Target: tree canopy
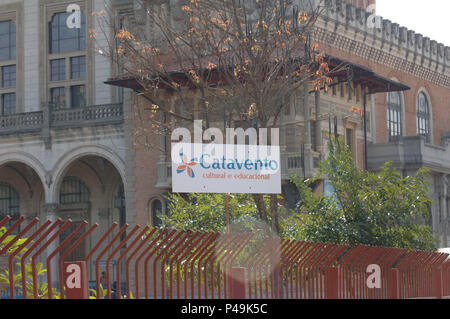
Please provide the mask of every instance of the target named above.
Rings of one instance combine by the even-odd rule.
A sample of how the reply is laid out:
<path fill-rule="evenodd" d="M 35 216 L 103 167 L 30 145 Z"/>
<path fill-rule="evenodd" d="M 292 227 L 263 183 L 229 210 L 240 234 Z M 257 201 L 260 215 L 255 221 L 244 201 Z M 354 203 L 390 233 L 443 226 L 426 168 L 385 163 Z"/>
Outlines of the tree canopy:
<path fill-rule="evenodd" d="M 301 197 L 296 209 L 290 216 L 284 225 L 284 235 L 306 241 L 321 242 L 331 242 L 339 244 L 359 244 L 423 250 L 435 250 L 437 242 L 434 232 L 428 222 L 430 217 L 429 208 L 432 203 L 428 195 L 429 188 L 426 180 L 427 170 L 421 169 L 411 176 L 404 176 L 389 163 L 384 164 L 377 172 L 364 171 L 357 168 L 350 151 L 341 141 L 330 140 L 328 145 L 329 156 L 322 164 L 319 173 L 312 179 L 306 180 L 299 177 L 292 177 L 292 182 L 296 185 Z M 325 176 L 334 190 L 334 196 L 327 196 L 322 193 L 315 193 L 312 186 L 321 176 Z"/>

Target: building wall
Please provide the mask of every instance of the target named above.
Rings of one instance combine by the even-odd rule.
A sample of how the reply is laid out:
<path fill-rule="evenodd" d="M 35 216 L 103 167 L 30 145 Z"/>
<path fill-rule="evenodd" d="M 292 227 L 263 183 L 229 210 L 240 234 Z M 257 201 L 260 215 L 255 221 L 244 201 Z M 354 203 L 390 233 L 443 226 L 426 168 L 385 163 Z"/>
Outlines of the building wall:
<path fill-rule="evenodd" d="M 431 143 L 438 146 L 442 145 L 442 137 L 450 131 L 449 123 L 450 117 L 448 97 L 450 96 L 450 48 L 431 40 L 426 37 L 386 20 L 381 20 L 383 29 L 369 29 L 366 19 L 366 10 L 369 3 L 358 2 L 360 9 L 351 6 L 338 9 L 339 1 L 331 1 L 332 8 L 325 18 L 319 20 L 314 36 L 325 53 L 368 68 L 380 76 L 400 82 L 412 88 L 402 93 L 403 117 L 402 123 L 404 136 L 417 136 L 417 96 L 420 91 L 425 91 L 428 97 L 431 110 L 432 134 Z M 149 162 L 155 163 L 158 159 L 158 152 L 154 149 L 136 149 L 136 206 L 139 220 L 152 220 L 147 217 L 149 201 L 156 196 L 160 196 L 166 190 L 154 188 L 157 178 L 157 168 L 146 169 Z M 362 108 L 362 101 L 342 99 L 329 93 L 321 93 L 321 112 L 338 116 L 339 134 L 345 137 L 345 127 L 350 123 L 355 124 L 355 160 L 359 168 L 364 168 L 365 153 L 362 120 L 356 118 L 349 122 L 346 119 L 352 106 Z M 388 143 L 387 116 L 387 93 L 379 93 L 368 97 L 368 120 L 370 124 L 368 144 L 381 144 Z M 301 123 L 305 117 L 299 112 L 294 116 L 283 116 L 282 126 L 288 128 L 290 124 L 298 127 L 294 130 L 286 129 L 287 134 L 295 134 L 300 140 L 294 146 L 287 145 L 287 151 L 297 151 L 304 137 L 304 131 Z M 430 181 L 431 186 L 430 195 L 435 202 L 440 202 L 438 183 L 442 173 L 434 172 Z M 433 228 L 442 233 L 441 221 L 439 217 L 441 207 L 439 203 L 432 206 Z M 325 137 L 328 130 L 328 122 L 322 121 L 322 131 Z M 314 110 L 314 96 L 309 98 L 310 108 Z M 405 170 L 404 174 L 412 174 L 414 170 Z M 293 139 L 285 137 L 289 141 Z"/>
<path fill-rule="evenodd" d="M 410 90 L 400 93 L 403 107 L 402 136 L 411 137 L 408 141 L 402 141 L 395 146 L 389 144 L 387 121 L 387 93 L 374 94 L 371 100 L 375 126 L 374 138 L 368 141 L 378 146 L 371 148 L 369 161 L 380 165 L 388 160 L 394 160 L 394 165 L 406 175 L 413 174 L 419 167 L 427 167 L 431 169 L 430 186 L 430 198 L 434 201 L 431 211 L 433 228 L 441 234 L 441 246 L 447 246 L 450 241 L 449 224 L 450 212 L 447 205 L 450 199 L 447 183 L 450 170 L 450 162 L 445 159 L 449 151 L 448 141 L 444 137 L 449 135 L 450 107 L 450 47 L 416 33 L 388 20 L 379 17 L 380 27 L 373 28 L 369 25 L 365 11 L 354 7 L 339 8 L 340 1 L 331 1 L 332 6 L 324 18 L 319 19 L 315 33 L 315 38 L 326 53 L 366 67 L 386 78 L 400 82 L 410 87 Z M 431 137 L 430 144 L 423 144 L 411 138 L 417 136 L 417 100 L 419 92 L 424 92 L 428 99 L 431 115 Z M 400 152 L 395 155 L 389 152 L 395 150 Z M 414 158 L 406 155 L 414 153 Z"/>
<path fill-rule="evenodd" d="M 74 52 L 73 56 L 86 55 L 86 78 L 82 79 L 88 91 L 87 106 L 94 106 L 119 102 L 115 89 L 103 83 L 112 75 L 111 66 L 107 58 L 98 54 L 95 50 L 96 45 L 106 45 L 105 37 L 100 31 L 98 42 L 90 38 L 88 31 L 98 27 L 91 12 L 104 9 L 104 0 L 1 0 L 0 5 L 0 21 L 14 20 L 16 28 L 16 113 L 33 112 L 42 112 L 46 127 L 28 131 L 25 123 L 21 122 L 22 114 L 11 115 L 16 119 L 17 127 L 10 127 L 10 133 L 4 126 L 0 126 L 0 182 L 7 183 L 16 190 L 20 198 L 20 213 L 30 219 L 36 217 L 54 220 L 58 217 L 71 218 L 75 221 L 86 219 L 92 224 L 98 222 L 103 232 L 115 221 L 120 221 L 119 209 L 115 207 L 115 198 L 118 194 L 120 185 L 124 183 L 125 193 L 129 192 L 127 181 L 130 175 L 126 173 L 127 142 L 125 136 L 125 125 L 117 121 L 113 124 L 94 123 L 81 117 L 76 125 L 67 125 L 55 129 L 47 126 L 52 113 L 48 107 L 50 101 L 49 86 L 53 84 L 49 79 L 49 40 L 48 23 L 54 13 L 65 12 L 68 4 L 79 4 L 86 18 L 86 51 Z M 88 186 L 92 198 L 86 207 L 78 205 L 68 207 L 60 203 L 60 186 L 66 176 L 77 177 Z M 66 70 L 66 80 L 61 82 L 63 86 L 69 87 L 72 82 Z M 75 111 L 65 119 L 76 118 L 81 114 Z M 132 209 L 129 217 L 132 224 L 136 221 Z M 71 110 L 67 108 L 65 117 Z M 97 231 L 98 238 L 103 234 Z M 51 58 L 58 58 L 57 54 Z"/>
<path fill-rule="evenodd" d="M 370 3 L 358 1 L 359 9 L 352 7 L 339 12 L 335 10 L 319 21 L 315 37 L 325 52 L 348 61 L 368 67 L 383 77 L 397 80 L 411 87 L 410 91 L 404 92 L 405 119 L 404 124 L 406 136 L 416 136 L 416 100 L 419 90 L 424 88 L 428 94 L 432 111 L 433 144 L 440 145 L 442 136 L 449 131 L 450 61 L 450 48 L 422 36 L 388 21 L 383 22 L 384 31 L 367 29 L 365 9 Z M 39 135 L 23 135 L 0 138 L 1 176 L 3 180 L 18 179 L 13 168 L 4 168 L 18 153 L 25 158 L 38 158 L 34 173 L 28 176 L 30 182 L 40 179 L 43 185 L 33 192 L 32 200 L 37 199 L 42 205 L 51 204 L 58 200 L 55 174 L 58 160 L 64 158 L 70 162 L 67 156 L 71 150 L 77 149 L 82 153 L 107 158 L 107 153 L 116 153 L 122 168 L 116 169 L 124 182 L 127 201 L 127 222 L 145 224 L 153 222 L 149 209 L 153 200 L 164 201 L 164 194 L 169 188 L 158 188 L 158 165 L 161 161 L 161 153 L 159 149 L 136 140 L 135 134 L 139 126 L 152 125 L 147 122 L 139 123 L 134 117 L 136 108 L 144 108 L 149 103 L 128 91 L 125 95 L 126 104 L 125 113 L 130 120 L 123 126 L 92 129 L 68 129 L 52 135 L 51 148 Z M 86 10 L 87 29 L 99 27 L 88 10 L 98 12 L 104 8 L 103 0 L 2 0 L 0 6 L 0 20 L 3 13 L 12 14 L 16 20 L 17 38 L 17 107 L 20 112 L 39 111 L 48 101 L 48 85 L 47 22 L 53 13 L 64 9 L 68 4 L 76 3 Z M 87 37 L 89 43 L 87 52 L 88 68 L 89 104 L 105 104 L 118 101 L 117 90 L 102 83 L 112 75 L 110 62 L 104 57 L 96 53 L 95 43 Z M 339 116 L 339 135 L 344 136 L 346 122 L 355 124 L 355 160 L 360 168 L 364 167 L 364 143 L 361 117 L 348 122 L 351 106 L 362 107 L 362 101 L 342 99 L 329 92 L 321 97 L 322 113 Z M 388 139 L 386 123 L 386 94 L 377 94 L 369 100 L 369 116 L 371 127 L 367 135 L 370 143 L 386 143 Z M 283 125 L 299 123 L 305 118 L 299 111 L 294 117 L 285 116 Z M 28 202 L 24 206 L 30 214 L 37 210 L 44 212 L 44 208 Z M 14 182 L 21 193 L 30 193 L 24 181 Z M 294 133 L 302 141 L 305 132 L 302 125 L 297 125 Z M 98 32 L 97 45 L 105 45 L 105 36 Z M 160 145 L 159 136 L 151 136 L 149 144 Z M 288 150 L 299 153 L 300 140 Z M 324 120 L 321 124 L 324 137 L 328 129 L 328 123 Z M 433 209 L 433 216 L 439 215 L 440 204 L 436 204 Z M 92 152 L 92 148 L 104 148 L 105 152 Z M 314 110 L 314 96 L 309 99 L 310 107 Z M 124 6 L 132 6 L 132 1 L 121 1 Z M 439 201 L 437 186 L 433 196 Z M 438 186 L 439 174 L 432 182 Z M 341 2 L 334 0 L 331 4 L 336 5 Z"/>
<path fill-rule="evenodd" d="M 430 105 L 432 109 L 433 138 L 431 142 L 436 145 L 442 145 L 442 136 L 450 130 L 448 123 L 450 119 L 450 102 L 447 100 L 450 95 L 450 88 L 431 83 L 425 80 L 398 70 L 394 70 L 389 67 L 331 47 L 326 47 L 326 51 L 330 54 L 369 68 L 385 78 L 395 79 L 411 88 L 411 90 L 401 93 L 404 101 L 405 115 L 405 121 L 403 125 L 405 130 L 405 136 L 417 136 L 417 114 L 416 110 L 417 102 L 417 96 L 422 89 L 425 89 L 430 99 Z M 376 143 L 384 143 L 388 142 L 387 122 L 387 115 L 386 111 L 387 103 L 387 93 L 379 93 L 375 95 L 376 132 Z"/>

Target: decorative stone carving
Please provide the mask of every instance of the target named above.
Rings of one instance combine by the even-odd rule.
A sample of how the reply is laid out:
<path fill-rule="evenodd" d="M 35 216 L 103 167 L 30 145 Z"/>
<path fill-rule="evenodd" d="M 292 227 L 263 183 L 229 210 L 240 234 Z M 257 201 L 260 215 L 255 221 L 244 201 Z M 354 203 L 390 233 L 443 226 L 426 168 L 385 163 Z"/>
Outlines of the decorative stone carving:
<path fill-rule="evenodd" d="M 88 212 L 86 211 L 60 211 L 58 214 L 58 216 L 62 218 L 63 220 L 67 220 L 70 219 L 76 221 L 84 220 L 88 220 Z"/>
<path fill-rule="evenodd" d="M 55 203 L 45 203 L 43 209 L 45 215 L 56 215 L 58 211 L 59 207 L 59 204 Z"/>
<path fill-rule="evenodd" d="M 88 203 L 79 203 L 75 204 L 68 204 L 60 205 L 58 213 L 58 216 L 65 220 L 70 218 L 71 219 L 75 221 L 85 220 L 89 220 L 89 216 L 90 206 Z"/>
<path fill-rule="evenodd" d="M 50 171 L 47 171 L 45 175 L 45 182 L 48 188 L 52 185 L 53 181 L 52 175 Z"/>
<path fill-rule="evenodd" d="M 370 22 L 373 14 L 366 12 L 363 19 L 363 11 L 353 10 L 353 5 L 349 5 L 347 1 L 340 0 L 328 1 L 329 6 L 323 15 L 322 24 L 319 22 L 314 33 L 315 41 L 364 58 L 410 74 L 430 82 L 446 87 L 450 87 L 450 75 L 449 71 L 450 61 L 450 48 L 434 41 L 429 38 L 390 21 L 377 16 L 378 20 L 377 24 L 381 25 L 381 28 L 374 28 Z M 355 34 L 364 34 L 363 41 L 351 42 Z M 337 32 L 340 26 L 345 26 L 345 32 Z M 352 22 L 355 17 L 358 21 Z M 398 49 L 393 52 L 394 46 Z M 362 19 L 360 24 L 358 18 Z"/>
<path fill-rule="evenodd" d="M 135 15 L 135 20 L 136 24 L 142 25 L 145 24 L 146 20 L 147 5 L 146 1 L 133 0 L 133 7 Z"/>
<path fill-rule="evenodd" d="M 110 210 L 107 208 L 103 208 L 105 209 L 99 209 L 98 214 L 99 218 L 102 219 L 107 219 L 110 214 Z"/>

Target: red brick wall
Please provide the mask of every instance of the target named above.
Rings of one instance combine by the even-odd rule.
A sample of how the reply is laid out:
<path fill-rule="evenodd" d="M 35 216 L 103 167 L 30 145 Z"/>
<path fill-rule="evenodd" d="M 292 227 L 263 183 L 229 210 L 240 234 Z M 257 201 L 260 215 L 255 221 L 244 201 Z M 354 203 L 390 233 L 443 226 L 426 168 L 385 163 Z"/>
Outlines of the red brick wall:
<path fill-rule="evenodd" d="M 420 89 L 425 88 L 430 98 L 429 103 L 431 107 L 432 117 L 433 138 L 432 143 L 436 145 L 441 145 L 441 139 L 443 134 L 450 131 L 450 89 L 435 84 L 416 77 L 401 71 L 395 70 L 388 67 L 336 49 L 322 46 L 322 48 L 326 53 L 356 64 L 364 66 L 370 69 L 379 75 L 389 79 L 395 79 L 411 88 L 409 91 L 403 91 L 405 112 L 404 136 L 417 136 L 416 113 L 416 99 Z M 376 139 L 377 143 L 384 143 L 388 141 L 388 136 L 386 120 L 386 102 L 387 98 L 385 93 L 380 93 L 375 95 L 376 113 Z"/>
<path fill-rule="evenodd" d="M 149 205 L 151 200 L 158 196 L 162 195 L 163 191 L 155 187 L 158 179 L 158 169 L 157 164 L 159 160 L 159 148 L 145 146 L 142 140 L 144 136 L 140 136 L 135 143 L 135 175 L 136 179 L 135 183 L 135 194 L 137 217 L 135 222 L 141 225 L 145 225 L 150 222 L 149 217 Z M 151 106 L 149 102 L 142 98 L 140 98 L 138 104 L 133 107 L 141 110 L 140 114 L 146 114 L 142 110 Z M 159 136 L 149 133 L 148 136 L 151 144 L 159 147 Z M 144 125 L 147 127 L 151 127 L 151 121 L 137 120 L 135 115 L 134 126 Z"/>

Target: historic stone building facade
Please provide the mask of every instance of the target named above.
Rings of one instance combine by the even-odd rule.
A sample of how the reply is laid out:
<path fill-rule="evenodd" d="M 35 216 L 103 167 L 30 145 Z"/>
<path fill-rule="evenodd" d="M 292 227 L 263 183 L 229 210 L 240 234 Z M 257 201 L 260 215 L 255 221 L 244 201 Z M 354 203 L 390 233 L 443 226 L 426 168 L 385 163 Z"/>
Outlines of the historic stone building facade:
<path fill-rule="evenodd" d="M 388 20 L 379 18 L 378 24 L 369 19 L 376 18 L 367 14 L 364 10 L 351 5 L 346 5 L 341 1 L 331 1 L 332 7 L 317 25 L 315 38 L 329 54 L 369 68 L 382 76 L 405 84 L 410 89 L 399 92 L 373 94 L 371 98 L 372 106 L 372 130 L 367 153 L 368 169 L 376 169 L 387 161 L 392 161 L 394 166 L 407 175 L 414 173 L 419 168 L 424 167 L 431 170 L 430 185 L 430 195 L 434 203 L 430 208 L 431 216 L 431 224 L 435 230 L 441 234 L 441 246 L 448 247 L 450 236 L 449 229 L 450 215 L 449 207 L 450 195 L 448 191 L 450 166 L 449 122 L 450 72 L 450 48 L 431 39 Z"/>
<path fill-rule="evenodd" d="M 62 241 L 81 221 L 86 220 L 91 224 L 98 222 L 101 230 L 106 230 L 113 221 L 134 223 L 134 219 L 128 220 L 125 211 L 127 187 L 127 152 L 130 133 L 124 120 L 127 111 L 123 109 L 121 90 L 103 83 L 111 74 L 111 66 L 107 59 L 95 53 L 95 41 L 89 37 L 88 30 L 96 28 L 97 22 L 90 12 L 102 10 L 104 0 L 1 0 L 0 5 L 0 202 L 0 218 L 9 215 L 13 216 L 13 222 L 20 214 L 29 219 L 39 216 L 40 220 L 72 219 L 72 226 L 57 239 Z M 77 4 L 81 10 L 80 25 L 72 29 L 67 27 L 67 6 Z M 79 259 L 85 257 L 92 243 L 85 243 L 71 254 L 70 258 Z"/>
<path fill-rule="evenodd" d="M 123 223 L 156 224 L 156 212 L 166 213 L 164 195 L 171 187 L 169 154 L 137 144 L 134 138 L 138 123 L 133 120 L 133 107 L 148 104 L 128 84 L 108 81 L 115 74 L 108 60 L 95 52 L 95 44 L 88 31 L 98 27 L 93 11 L 101 11 L 104 0 L 1 0 L 0 8 L 0 215 L 24 215 L 29 218 L 71 218 L 76 222 L 86 219 L 91 223 L 97 222 L 106 229 L 113 220 Z M 450 170 L 450 120 L 448 98 L 450 94 L 450 48 L 383 19 L 381 29 L 368 27 L 366 7 L 373 2 L 354 0 L 354 5 L 336 0 L 330 2 L 331 7 L 318 23 L 313 37 L 335 61 L 346 61 L 359 76 L 335 85 L 330 91 L 310 94 L 300 91 L 281 119 L 281 130 L 283 191 L 289 203 L 292 188 L 286 180 L 291 173 L 312 175 L 318 166 L 328 134 L 328 118 L 337 119 L 339 133 L 353 150 L 355 160 L 360 168 L 376 169 L 388 159 L 407 175 L 420 167 L 431 168 L 432 225 L 441 235 L 441 246 L 448 246 L 450 197 L 448 189 Z M 134 0 L 115 0 L 118 14 L 134 20 L 142 9 Z M 66 9 L 69 4 L 78 4 L 82 11 L 81 28 L 69 29 L 65 23 L 68 15 Z M 82 257 L 90 247 L 83 247 L 75 254 Z M 163 148 L 168 142 L 165 138 L 155 137 Z M 366 122 L 356 110 L 366 109 Z M 305 147 L 303 168 L 301 144 Z M 96 41 L 105 41 L 100 35 Z"/>

